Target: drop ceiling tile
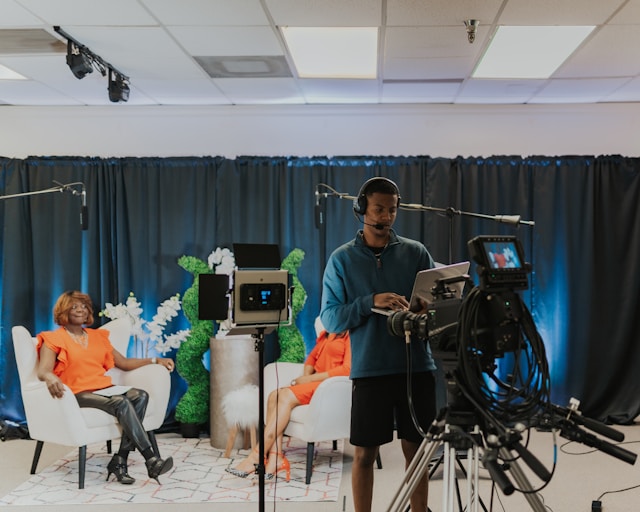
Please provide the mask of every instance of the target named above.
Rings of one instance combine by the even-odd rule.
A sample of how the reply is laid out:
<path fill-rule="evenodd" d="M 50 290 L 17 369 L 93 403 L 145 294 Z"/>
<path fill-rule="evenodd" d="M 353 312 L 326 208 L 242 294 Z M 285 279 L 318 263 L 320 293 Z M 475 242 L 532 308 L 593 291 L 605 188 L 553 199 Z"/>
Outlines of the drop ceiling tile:
<path fill-rule="evenodd" d="M 183 25 L 198 26 L 202 25 L 217 26 L 233 25 L 237 26 L 248 25 L 252 26 L 261 25 L 270 25 L 269 20 L 264 11 L 259 0 L 169 0 L 141 0 L 142 4 L 149 8 L 164 25 Z"/>
<path fill-rule="evenodd" d="M 173 26 L 167 28 L 189 55 L 196 56 L 241 56 L 264 55 L 284 55 L 284 50 L 274 30 L 269 27 L 179 27 Z"/>
<path fill-rule="evenodd" d="M 296 104 L 303 103 L 303 99 L 297 86 L 294 79 L 290 78 L 255 78 L 251 79 L 239 78 L 223 78 L 221 79 L 214 79 L 214 83 L 231 102 L 235 104 L 245 104 L 249 103 L 262 104 Z"/>
<path fill-rule="evenodd" d="M 464 19 L 479 19 L 482 25 L 490 25 L 496 16 L 503 2 L 502 0 L 485 0 L 481 2 L 474 0 L 388 0 L 387 24 L 391 26 L 413 26 L 417 25 L 430 26 L 460 26 L 464 31 Z"/>
<path fill-rule="evenodd" d="M 44 21 L 39 18 L 30 12 L 17 2 L 13 0 L 3 0 L 0 4 L 0 9 L 2 13 L 0 17 L 0 28 L 17 26 L 28 27 L 35 27 L 44 25 Z"/>
<path fill-rule="evenodd" d="M 156 103 L 163 105 L 220 105 L 229 104 L 230 102 L 215 85 L 210 79 L 182 79 L 178 77 L 173 79 L 153 80 L 136 80 L 135 85 L 136 89 L 142 92 Z"/>
<path fill-rule="evenodd" d="M 387 103 L 450 103 L 454 101 L 460 87 L 460 83 L 454 82 L 415 83 L 385 83 L 382 87 L 382 98 L 383 102 Z"/>
<path fill-rule="evenodd" d="M 601 101 L 612 102 L 640 102 L 640 78 L 634 78 L 625 83 L 621 87 L 602 99 Z"/>
<path fill-rule="evenodd" d="M 635 25 L 604 26 L 554 73 L 553 78 L 608 77 L 633 76 L 640 73 L 640 59 L 638 59 L 638 48 L 640 48 L 640 32 Z"/>
<path fill-rule="evenodd" d="M 376 27 L 381 25 L 382 0 L 291 0 L 264 0 L 273 18 L 275 25 L 280 26 L 293 26 L 297 27 L 316 26 L 338 26 L 349 27 L 372 26 Z"/>
<path fill-rule="evenodd" d="M 380 87 L 376 80 L 335 80 L 313 79 L 299 80 L 300 87 L 307 102 L 308 103 L 337 104 L 352 103 L 356 104 L 361 103 L 379 103 Z"/>
<path fill-rule="evenodd" d="M 610 21 L 611 24 L 640 24 L 640 0 L 630 0 L 622 7 Z"/>
<path fill-rule="evenodd" d="M 38 106 L 57 105 L 82 105 L 83 103 L 61 92 L 41 83 L 33 81 L 0 81 L 0 101 L 8 104 L 17 105 L 34 105 Z M 103 94 L 107 98 L 107 91 L 105 87 Z"/>
<path fill-rule="evenodd" d="M 126 0 L 43 0 L 17 0 L 17 2 L 28 10 L 35 13 L 50 25 L 59 25 L 71 32 L 72 26 L 78 25 L 103 26 L 125 26 L 158 25 L 157 21 L 138 1 Z"/>
<path fill-rule="evenodd" d="M 626 83 L 628 79 L 620 78 L 611 78 L 607 79 L 577 79 L 549 80 L 547 84 L 529 103 L 575 103 L 579 102 L 592 103 L 598 102 L 607 97 Z"/>
<path fill-rule="evenodd" d="M 563 0 L 559 2 L 555 0 L 510 0 L 505 3 L 505 7 L 498 21 L 500 25 L 595 25 L 603 24 L 626 0 Z"/>
<path fill-rule="evenodd" d="M 461 90 L 456 102 L 462 103 L 479 101 L 484 103 L 493 97 L 497 97 L 501 98 L 501 102 L 514 103 L 525 103 L 535 95 L 545 84 L 546 80 L 495 80 L 469 79 L 465 83 Z"/>

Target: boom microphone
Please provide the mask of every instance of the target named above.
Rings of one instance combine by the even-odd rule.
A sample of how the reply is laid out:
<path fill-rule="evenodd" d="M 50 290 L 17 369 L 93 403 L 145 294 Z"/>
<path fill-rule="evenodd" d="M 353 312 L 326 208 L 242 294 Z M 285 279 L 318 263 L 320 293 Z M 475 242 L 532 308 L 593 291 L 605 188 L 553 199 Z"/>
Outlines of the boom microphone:
<path fill-rule="evenodd" d="M 320 203 L 320 199 L 322 195 L 319 191 L 319 187 L 320 186 L 316 185 L 315 192 L 315 210 L 314 208 L 315 216 L 315 225 L 316 229 L 320 229 L 320 228 L 324 222 L 322 207 Z"/>
<path fill-rule="evenodd" d="M 88 230 L 88 211 L 86 201 L 86 190 L 84 184 L 82 184 L 82 192 L 81 190 L 82 201 L 80 213 L 80 224 L 82 230 Z"/>

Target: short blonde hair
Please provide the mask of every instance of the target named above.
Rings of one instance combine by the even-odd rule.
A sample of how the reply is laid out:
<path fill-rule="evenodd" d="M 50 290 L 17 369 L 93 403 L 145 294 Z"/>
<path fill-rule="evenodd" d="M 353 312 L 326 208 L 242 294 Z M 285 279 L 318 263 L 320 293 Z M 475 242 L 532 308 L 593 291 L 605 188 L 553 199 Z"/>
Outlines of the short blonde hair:
<path fill-rule="evenodd" d="M 57 300 L 53 310 L 53 314 L 54 320 L 57 325 L 64 326 L 68 325 L 69 321 L 69 313 L 74 302 L 79 302 L 86 306 L 88 314 L 86 325 L 92 325 L 94 322 L 92 302 L 90 296 L 79 291 L 66 291 Z"/>

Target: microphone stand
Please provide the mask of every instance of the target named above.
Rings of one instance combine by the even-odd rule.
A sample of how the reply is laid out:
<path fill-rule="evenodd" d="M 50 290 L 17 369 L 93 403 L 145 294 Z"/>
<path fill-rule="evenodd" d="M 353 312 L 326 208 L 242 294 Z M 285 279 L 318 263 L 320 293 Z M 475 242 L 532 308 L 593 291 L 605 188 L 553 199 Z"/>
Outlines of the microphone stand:
<path fill-rule="evenodd" d="M 80 185 L 84 188 L 84 183 L 80 182 L 76 182 L 67 184 L 62 184 L 55 181 L 53 182 L 59 185 L 59 186 L 41 190 L 37 191 L 27 192 L 0 196 L 0 200 L 10 199 L 14 198 L 31 196 L 34 195 L 51 193 L 56 192 L 69 192 L 73 195 L 82 195 L 82 193 L 72 188 L 71 186 Z"/>
<path fill-rule="evenodd" d="M 63 184 L 53 180 L 54 183 L 59 186 L 37 191 L 27 192 L 0 196 L 0 200 L 3 200 L 30 196 L 58 192 L 62 193 L 67 192 L 75 196 L 80 196 L 81 198 L 80 221 L 81 229 L 85 231 L 88 227 L 87 219 L 86 192 L 84 182 L 75 182 L 67 184 Z M 72 187 L 79 185 L 81 187 L 80 191 Z"/>
<path fill-rule="evenodd" d="M 521 220 L 521 215 L 491 215 L 462 211 L 452 207 L 444 208 L 433 207 L 415 203 L 404 203 L 400 202 L 398 207 L 403 210 L 414 211 L 427 211 L 437 213 L 446 216 L 449 220 L 448 260 L 452 264 L 453 250 L 452 242 L 453 238 L 453 223 L 452 221 L 454 216 L 464 216 L 495 221 L 515 226 L 524 225 L 534 226 L 535 222 L 531 220 Z M 337 191 L 328 185 L 322 183 L 318 183 L 316 191 L 316 195 L 322 198 L 331 197 L 337 197 L 340 199 L 348 199 L 352 201 L 357 197 L 342 193 Z M 321 186 L 330 191 L 323 193 L 318 192 Z M 324 268 L 324 259 L 321 263 L 321 268 Z M 321 259 L 325 255 L 321 254 Z M 322 218 L 324 221 L 324 214 Z"/>

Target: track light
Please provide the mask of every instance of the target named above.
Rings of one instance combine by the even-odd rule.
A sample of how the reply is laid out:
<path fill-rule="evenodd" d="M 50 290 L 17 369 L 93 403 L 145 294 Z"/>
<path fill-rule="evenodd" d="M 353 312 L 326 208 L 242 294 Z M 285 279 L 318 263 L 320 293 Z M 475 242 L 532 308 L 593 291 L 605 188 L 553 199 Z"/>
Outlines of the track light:
<path fill-rule="evenodd" d="M 130 89 L 129 84 L 129 78 L 99 56 L 64 32 L 59 26 L 53 26 L 55 31 L 67 39 L 67 54 L 66 59 L 69 67 L 76 78 L 81 79 L 96 68 L 105 77 L 108 69 L 108 91 L 110 102 L 128 102 Z"/>
<path fill-rule="evenodd" d="M 81 79 L 87 74 L 92 73 L 93 69 L 90 58 L 82 52 L 80 48 L 70 40 L 67 41 L 67 50 L 66 61 L 73 74 L 76 78 Z"/>
<path fill-rule="evenodd" d="M 111 102 L 126 102 L 128 101 L 130 89 L 128 83 L 128 78 L 109 67 L 108 90 L 109 98 Z"/>

